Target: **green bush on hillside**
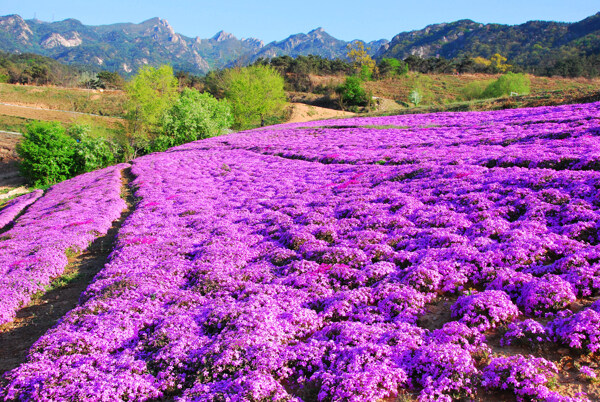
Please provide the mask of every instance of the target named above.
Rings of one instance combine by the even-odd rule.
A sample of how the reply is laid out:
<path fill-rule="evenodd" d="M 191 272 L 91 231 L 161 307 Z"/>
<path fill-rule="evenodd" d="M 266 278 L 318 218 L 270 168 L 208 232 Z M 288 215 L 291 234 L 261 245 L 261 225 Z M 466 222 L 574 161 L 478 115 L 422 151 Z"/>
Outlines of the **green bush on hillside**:
<path fill-rule="evenodd" d="M 99 169 L 114 164 L 118 153 L 118 146 L 108 140 L 101 137 L 91 137 L 91 127 L 86 125 L 74 125 L 69 129 L 68 133 L 77 143 L 73 157 L 73 162 L 72 175 L 75 175 Z"/>
<path fill-rule="evenodd" d="M 340 96 L 340 103 L 342 108 L 357 106 L 368 106 L 370 102 L 370 97 L 366 90 L 362 86 L 362 80 L 356 76 L 348 76 L 344 83 L 337 88 L 337 91 Z"/>
<path fill-rule="evenodd" d="M 486 89 L 490 83 L 487 81 L 473 81 L 468 84 L 463 88 L 461 90 L 461 98 L 468 101 L 478 99 L 483 99 L 483 95 Z"/>
<path fill-rule="evenodd" d="M 194 89 L 185 88 L 177 102 L 163 115 L 163 133 L 157 137 L 152 146 L 152 151 L 161 151 L 174 146 L 197 140 L 224 134 L 233 123 L 233 117 L 230 104 L 227 100 L 218 100 L 208 93 L 201 93 Z"/>
<path fill-rule="evenodd" d="M 481 96 L 484 98 L 494 98 L 504 96 L 508 96 L 514 93 L 519 95 L 530 94 L 530 78 L 524 74 L 508 72 L 489 84 Z"/>
<path fill-rule="evenodd" d="M 73 169 L 76 141 L 65 133 L 65 129 L 58 122 L 33 122 L 27 126 L 27 130 L 17 147 L 17 151 L 22 160 L 20 164 L 20 170 L 23 176 L 34 186 L 49 185 L 71 178 Z"/>

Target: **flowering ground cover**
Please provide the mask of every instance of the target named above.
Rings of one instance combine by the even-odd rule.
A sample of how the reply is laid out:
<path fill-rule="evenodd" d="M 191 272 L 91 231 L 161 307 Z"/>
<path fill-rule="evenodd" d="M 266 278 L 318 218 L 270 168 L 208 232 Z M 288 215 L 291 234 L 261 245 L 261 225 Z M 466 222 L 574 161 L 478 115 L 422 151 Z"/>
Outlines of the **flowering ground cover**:
<path fill-rule="evenodd" d="M 129 165 L 120 165 L 86 174 L 56 185 L 49 189 L 43 197 L 39 198 L 41 190 L 23 196 L 27 198 L 5 208 L 21 207 L 38 199 L 24 214 L 17 219 L 12 228 L 2 234 L 0 241 L 0 318 L 0 324 L 4 324 L 14 318 L 17 309 L 28 303 L 32 295 L 45 289 L 52 279 L 60 275 L 68 262 L 68 256 L 84 250 L 92 240 L 106 233 L 125 206 L 125 202 L 120 198 L 121 186 L 121 171 Z M 9 210 L 7 214 L 17 215 Z"/>
<path fill-rule="evenodd" d="M 192 143 L 132 161 L 137 207 L 121 228 L 112 258 L 81 297 L 81 303 L 32 347 L 27 362 L 6 375 L 1 395 L 8 400 L 352 401 L 376 401 L 403 395 L 430 402 L 482 398 L 499 392 L 519 400 L 592 400 L 600 398 L 595 379 L 600 369 L 600 131 L 600 103 L 536 109 L 353 119 L 268 127 Z M 575 386 L 559 386 L 559 379 L 569 379 Z M 552 350 L 566 350 L 568 360 Z"/>
<path fill-rule="evenodd" d="M 0 230 L 3 230 L 7 226 L 26 208 L 31 204 L 44 193 L 42 190 L 36 190 L 26 194 L 18 197 L 7 203 L 0 211 Z"/>

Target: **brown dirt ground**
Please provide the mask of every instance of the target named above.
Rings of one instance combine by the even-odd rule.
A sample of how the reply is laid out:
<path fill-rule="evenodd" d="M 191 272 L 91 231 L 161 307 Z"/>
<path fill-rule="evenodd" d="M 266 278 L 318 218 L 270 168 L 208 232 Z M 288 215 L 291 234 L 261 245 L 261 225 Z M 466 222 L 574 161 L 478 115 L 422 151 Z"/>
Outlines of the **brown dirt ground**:
<path fill-rule="evenodd" d="M 290 118 L 287 122 L 291 123 L 294 122 L 303 122 L 340 117 L 351 117 L 355 115 L 354 113 L 331 109 L 299 103 L 291 103 L 291 114 Z"/>
<path fill-rule="evenodd" d="M 0 104 L 0 114 L 30 119 L 50 121 L 58 121 L 64 123 L 72 123 L 77 121 L 83 117 L 81 116 L 88 116 L 93 119 L 100 119 L 103 123 L 113 127 L 123 124 L 123 119 L 111 117 L 87 115 L 85 114 L 67 111 L 61 111 L 49 109 L 40 104 L 36 105 L 26 104 L 12 105 Z"/>
<path fill-rule="evenodd" d="M 0 376 L 18 366 L 24 361 L 31 346 L 48 330 L 54 326 L 60 318 L 77 305 L 80 295 L 87 287 L 97 273 L 103 268 L 112 249 L 116 235 L 123 222 L 131 212 L 134 200 L 128 184 L 132 179 L 128 171 L 122 180 L 123 184 L 123 195 L 127 201 L 128 208 L 123 212 L 119 220 L 114 222 L 111 228 L 106 235 L 95 240 L 85 252 L 69 260 L 69 264 L 66 268 L 63 277 L 68 275 L 75 278 L 62 285 L 57 287 L 38 297 L 34 298 L 30 304 L 19 311 L 14 321 L 0 326 Z"/>
<path fill-rule="evenodd" d="M 20 187 L 25 183 L 18 171 L 17 162 L 18 157 L 15 150 L 16 145 L 20 140 L 20 136 L 10 134 L 0 133 L 0 190 L 5 190 Z M 10 194 L 6 193 L 4 194 L 0 194 L 0 199 L 4 195 Z M 10 193 L 11 195 L 15 193 Z"/>

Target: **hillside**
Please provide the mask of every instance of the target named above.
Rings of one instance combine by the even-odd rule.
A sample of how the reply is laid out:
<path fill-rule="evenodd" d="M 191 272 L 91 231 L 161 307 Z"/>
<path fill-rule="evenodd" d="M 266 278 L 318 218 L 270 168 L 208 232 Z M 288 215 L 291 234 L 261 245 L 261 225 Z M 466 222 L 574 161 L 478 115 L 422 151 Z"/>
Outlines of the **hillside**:
<path fill-rule="evenodd" d="M 138 24 L 126 23 L 98 26 L 87 26 L 73 19 L 50 23 L 37 20 L 25 20 L 17 15 L 0 17 L 0 50 L 19 53 L 31 52 L 51 57 L 64 63 L 86 65 L 127 75 L 135 72 L 142 65 L 172 64 L 175 69 L 200 74 L 226 66 L 244 65 L 258 59 L 286 55 L 294 56 L 314 54 L 329 58 L 345 58 L 348 42 L 334 38 L 319 27 L 307 33 L 294 34 L 285 39 L 267 44 L 256 38 L 241 39 L 222 31 L 207 39 L 186 37 L 180 34 L 164 19 L 154 18 Z M 488 58 L 496 52 L 508 57 L 509 61 L 531 72 L 554 65 L 559 60 L 600 54 L 600 13 L 575 23 L 532 21 L 518 25 L 483 24 L 467 20 L 430 25 L 421 30 L 399 33 L 389 42 L 385 39 L 366 43 L 370 53 L 378 59 L 386 57 L 405 58 L 410 55 L 451 58 L 482 56 Z"/>
<path fill-rule="evenodd" d="M 390 43 L 383 46 L 376 54 L 375 58 L 391 57 L 404 59 L 410 55 L 417 55 L 423 57 L 436 57 L 453 58 L 482 56 L 488 58 L 497 52 L 509 59 L 511 63 L 528 68 L 530 72 L 553 63 L 569 56 L 594 55 L 600 54 L 600 12 L 577 23 L 568 23 L 532 21 L 520 25 L 480 24 L 467 19 L 455 22 L 430 25 L 421 30 L 401 33 L 395 36 Z"/>
<path fill-rule="evenodd" d="M 11 217 L 0 238 L 1 339 L 7 340 L 10 350 L 23 350 L 22 343 L 34 344 L 26 359 L 1 358 L 0 398 L 11 400 L 274 400 L 278 401 L 353 400 L 510 400 L 516 397 L 543 400 L 599 400 L 600 392 L 593 379 L 600 371 L 600 251 L 600 153 L 600 103 L 499 111 L 357 118 L 272 126 L 199 141 L 74 178 L 17 200 L 0 212 Z M 68 285 L 77 264 L 75 256 L 106 235 L 113 224 L 117 238 L 104 255 L 111 254 L 79 298 L 79 303 L 36 341 L 11 336 L 39 323 L 35 317 L 23 321 L 28 300 L 42 297 L 49 306 Z M 133 188 L 136 202 L 125 203 L 124 189 Z"/>

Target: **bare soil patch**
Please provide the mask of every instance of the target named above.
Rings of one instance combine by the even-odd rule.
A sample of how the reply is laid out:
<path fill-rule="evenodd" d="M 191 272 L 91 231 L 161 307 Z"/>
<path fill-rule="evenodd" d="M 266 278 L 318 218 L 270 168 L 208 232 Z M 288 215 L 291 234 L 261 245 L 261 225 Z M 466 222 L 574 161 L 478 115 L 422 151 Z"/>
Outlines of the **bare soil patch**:
<path fill-rule="evenodd" d="M 25 183 L 18 170 L 18 156 L 16 152 L 16 144 L 20 141 L 21 137 L 17 135 L 11 134 L 0 133 L 0 190 L 7 190 L 20 187 Z M 9 193 L 0 194 L 0 200 L 4 194 L 5 195 Z"/>
<path fill-rule="evenodd" d="M 95 275 L 103 268 L 114 245 L 115 238 L 122 224 L 132 211 L 134 203 L 134 198 L 129 188 L 129 184 L 132 178 L 128 170 L 123 178 L 123 195 L 126 199 L 128 207 L 121 215 L 120 219 L 114 222 L 111 228 L 105 236 L 97 239 L 81 254 L 69 260 L 69 264 L 65 270 L 64 274 L 53 282 L 51 290 L 36 298 L 27 306 L 21 309 L 17 314 L 17 318 L 12 322 L 0 326 L 0 376 L 23 363 L 31 346 L 44 334 L 57 323 L 60 318 L 77 305 L 81 294 L 91 282 Z"/>
<path fill-rule="evenodd" d="M 292 110 L 290 119 L 286 122 L 304 122 L 323 119 L 355 116 L 354 113 L 315 106 L 302 103 L 291 103 Z"/>
<path fill-rule="evenodd" d="M 0 114 L 5 115 L 37 120 L 52 121 L 58 121 L 62 123 L 74 123 L 83 117 L 81 116 L 89 116 L 94 119 L 100 119 L 103 123 L 114 127 L 123 124 L 123 119 L 113 117 L 97 116 L 77 112 L 56 110 L 46 108 L 41 106 L 47 106 L 41 104 L 27 105 L 23 104 L 19 105 L 13 104 L 0 104 Z"/>

